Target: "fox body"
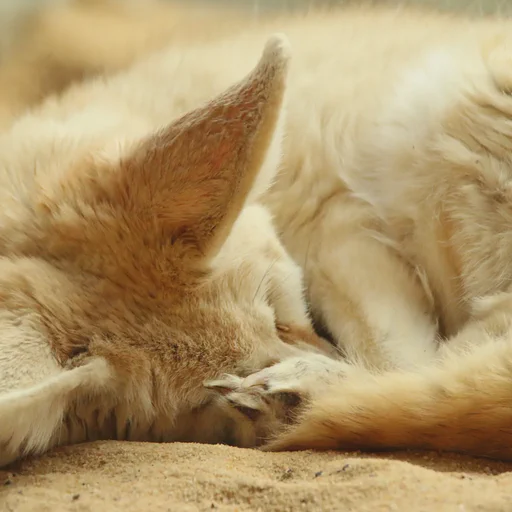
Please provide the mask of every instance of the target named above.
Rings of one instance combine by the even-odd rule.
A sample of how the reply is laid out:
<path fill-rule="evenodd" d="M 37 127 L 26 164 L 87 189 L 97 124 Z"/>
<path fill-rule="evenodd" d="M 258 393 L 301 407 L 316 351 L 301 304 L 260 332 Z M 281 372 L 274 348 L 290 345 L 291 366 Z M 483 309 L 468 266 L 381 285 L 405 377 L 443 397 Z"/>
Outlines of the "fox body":
<path fill-rule="evenodd" d="M 277 20 L 207 44 L 175 44 L 113 76 L 81 83 L 17 120 L 0 138 L 3 212 L 0 216 L 2 319 L 0 438 L 3 462 L 59 444 L 101 438 L 225 442 L 251 447 L 269 441 L 266 448 L 428 448 L 461 451 L 484 456 L 510 458 L 512 378 L 510 266 L 512 213 L 510 205 L 512 122 L 510 26 L 500 19 L 475 20 L 410 11 L 363 8 Z M 313 334 L 306 302 L 314 319 L 332 335 L 336 351 Z M 287 36 L 268 38 L 279 29 Z"/>

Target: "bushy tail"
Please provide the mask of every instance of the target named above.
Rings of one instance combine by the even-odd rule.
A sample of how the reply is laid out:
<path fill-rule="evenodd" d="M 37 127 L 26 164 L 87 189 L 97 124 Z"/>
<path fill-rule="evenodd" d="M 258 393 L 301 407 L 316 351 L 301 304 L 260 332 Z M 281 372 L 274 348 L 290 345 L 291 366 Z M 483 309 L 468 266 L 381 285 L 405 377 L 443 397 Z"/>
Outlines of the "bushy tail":
<path fill-rule="evenodd" d="M 503 460 L 512 460 L 512 341 L 504 340 L 480 346 L 470 353 L 449 356 L 437 367 L 417 373 L 395 373 L 347 380 L 313 401 L 295 426 L 267 446 L 268 450 L 327 449 L 389 450 L 394 449 L 424 449 L 457 452 Z"/>
<path fill-rule="evenodd" d="M 101 358 L 95 358 L 82 366 L 54 375 L 27 389 L 13 391 L 0 395 L 0 468 L 22 456 L 41 453 L 58 443 L 58 429 L 69 405 L 79 391 L 81 396 L 101 392 L 111 381 L 112 373 L 106 361 Z"/>

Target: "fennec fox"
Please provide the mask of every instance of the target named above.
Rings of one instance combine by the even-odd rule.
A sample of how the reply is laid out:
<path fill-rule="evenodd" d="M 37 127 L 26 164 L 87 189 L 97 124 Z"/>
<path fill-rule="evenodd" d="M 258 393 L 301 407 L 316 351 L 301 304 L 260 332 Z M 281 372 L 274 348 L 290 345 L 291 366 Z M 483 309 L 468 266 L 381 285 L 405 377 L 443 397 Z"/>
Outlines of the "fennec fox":
<path fill-rule="evenodd" d="M 2 139 L 4 221 L 1 230 L 5 259 L 5 343 L 6 392 L 0 400 L 5 459 L 45 449 L 54 444 L 96 437 L 222 440 L 246 446 L 273 438 L 266 448 L 430 448 L 512 460 L 511 224 L 512 66 L 509 22 L 497 19 L 472 20 L 410 11 L 364 8 L 278 21 L 215 43 L 169 48 L 117 76 L 74 87 L 61 100 L 49 99 L 40 109 L 18 121 Z M 285 70 L 284 43 L 271 40 L 259 68 L 240 89 L 202 106 L 250 71 L 271 31 L 285 31 L 293 49 L 284 122 L 277 112 L 285 74 L 261 74 L 263 69 Z M 301 266 L 314 319 L 328 330 L 344 359 L 332 354 L 311 333 L 300 291 L 300 270 Z M 210 124 L 197 129 L 189 110 L 205 108 Z M 259 116 L 234 115 L 229 103 L 243 106 Z M 196 431 L 187 436 L 191 418 L 200 416 Z M 214 133 L 227 125 L 232 127 L 219 142 Z M 284 133 L 282 155 L 278 149 L 281 127 Z M 287 258 L 276 231 L 294 262 Z"/>
<path fill-rule="evenodd" d="M 247 78 L 214 99 L 170 123 L 156 113 L 176 101 L 170 93 L 167 105 L 134 104 L 131 92 L 123 98 L 121 76 L 106 86 L 98 82 L 72 92 L 59 104 L 49 103 L 39 114 L 22 118 L 9 133 L 0 136 L 1 182 L 0 331 L 0 463 L 5 464 L 24 454 L 41 452 L 55 445 L 101 438 L 222 442 L 251 447 L 267 434 L 255 432 L 242 413 L 234 423 L 203 382 L 225 372 L 247 374 L 289 356 L 332 347 L 314 334 L 304 302 L 300 269 L 286 253 L 275 234 L 269 214 L 256 202 L 273 178 L 279 159 L 283 123 L 281 113 L 288 62 L 287 42 L 277 37 L 269 40 L 258 66 Z"/>

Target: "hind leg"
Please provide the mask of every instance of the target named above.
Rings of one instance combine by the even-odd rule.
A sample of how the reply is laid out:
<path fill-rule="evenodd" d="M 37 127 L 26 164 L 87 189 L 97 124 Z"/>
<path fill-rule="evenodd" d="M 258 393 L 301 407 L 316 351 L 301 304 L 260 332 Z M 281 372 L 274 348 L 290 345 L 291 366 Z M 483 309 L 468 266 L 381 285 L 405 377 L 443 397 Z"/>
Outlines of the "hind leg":
<path fill-rule="evenodd" d="M 96 357 L 83 365 L 46 378 L 37 384 L 25 389 L 8 392 L 0 395 L 0 416 L 2 420 L 0 427 L 0 467 L 9 463 L 23 456 L 42 453 L 59 443 L 59 434 L 58 429 L 71 402 L 78 394 L 94 394 L 105 388 L 111 380 L 111 370 L 105 360 Z"/>
<path fill-rule="evenodd" d="M 3 322 L 0 329 L 0 467 L 9 463 L 24 455 L 40 453 L 59 443 L 59 429 L 70 403 L 77 395 L 78 391 L 92 394 L 106 385 L 110 378 L 111 371 L 105 361 L 99 358 L 85 361 L 83 365 L 72 369 L 64 369 L 55 358 L 41 328 L 31 316 L 17 317 L 4 310 L 0 317 Z"/>
<path fill-rule="evenodd" d="M 31 315 L 19 317 L 8 311 L 0 311 L 0 415 L 2 419 L 0 427 L 0 467 L 19 457 L 22 453 L 24 438 L 16 439 L 17 434 L 26 431 L 29 425 L 40 423 L 41 432 L 47 430 L 42 424 L 49 418 L 47 411 L 32 409 L 16 417 L 18 411 L 16 401 L 24 392 L 50 379 L 55 378 L 64 371 L 55 358 L 38 324 L 38 320 Z"/>
<path fill-rule="evenodd" d="M 37 422 L 43 422 L 48 418 L 47 411 L 26 411 L 31 416 L 24 419 L 20 417 L 16 418 L 14 399 L 22 392 L 48 379 L 55 378 L 63 371 L 51 352 L 49 345 L 39 333 L 27 327 L 28 321 L 23 319 L 20 325 L 9 324 L 0 330 L 0 415 L 1 419 L 0 432 L 0 467 L 16 459 L 21 455 L 23 450 L 22 439 L 17 440 L 12 437 L 15 432 L 25 431 L 28 425 Z M 7 402 L 6 397 L 11 397 Z M 42 430 L 46 429 L 42 425 Z"/>
<path fill-rule="evenodd" d="M 61 365 L 57 362 L 37 320 L 28 315 L 21 317 L 4 310 L 0 315 L 0 394 L 15 390 L 22 390 L 40 382 L 45 379 L 57 375 L 63 371 Z"/>
<path fill-rule="evenodd" d="M 428 291 L 421 278 L 377 232 L 366 230 L 365 224 L 372 228 L 372 222 L 365 210 L 340 197 L 339 203 L 332 207 L 322 219 L 322 223 L 309 233 L 310 239 L 309 257 L 299 258 L 305 261 L 305 276 L 311 305 L 315 315 L 326 327 L 349 360 L 371 369 L 383 371 L 393 369 L 411 370 L 430 361 L 435 357 L 437 349 L 437 323 Z"/>

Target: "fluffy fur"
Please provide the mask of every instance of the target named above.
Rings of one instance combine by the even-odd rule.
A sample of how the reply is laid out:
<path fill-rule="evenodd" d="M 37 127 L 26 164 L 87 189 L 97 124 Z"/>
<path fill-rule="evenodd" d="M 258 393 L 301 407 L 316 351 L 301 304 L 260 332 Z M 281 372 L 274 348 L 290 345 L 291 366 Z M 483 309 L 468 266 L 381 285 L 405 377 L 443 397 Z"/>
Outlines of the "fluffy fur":
<path fill-rule="evenodd" d="M 301 273 L 282 247 L 267 212 L 255 202 L 272 180 L 279 159 L 282 130 L 282 107 L 289 53 L 283 39 L 275 38 L 268 42 L 258 67 L 242 82 L 170 124 L 163 117 L 152 122 L 143 109 L 113 101 L 99 81 L 89 92 L 97 96 L 96 108 L 89 100 L 77 109 L 77 90 L 59 105 L 47 104 L 47 114 L 23 117 L 0 141 L 2 160 L 1 268 L 0 433 L 0 462 L 4 464 L 23 454 L 38 453 L 54 445 L 103 438 L 150 440 L 189 440 L 255 445 L 264 433 L 254 432 L 242 414 L 233 422 L 202 382 L 224 371 L 248 373 L 301 351 L 292 344 L 303 340 L 304 350 L 330 346 L 314 335 L 303 299 Z"/>
<path fill-rule="evenodd" d="M 275 421 L 275 412 L 288 407 L 293 394 L 292 427 L 283 421 L 268 449 L 324 448 L 367 449 L 418 448 L 456 451 L 511 460 L 512 425 L 510 299 L 512 210 L 510 204 L 512 114 L 509 25 L 503 20 L 470 20 L 399 11 L 360 11 L 327 20 L 321 17 L 297 23 L 287 31 L 293 41 L 296 57 L 291 82 L 289 125 L 284 163 L 279 181 L 266 198 L 289 252 L 303 267 L 312 308 L 317 320 L 324 323 L 346 356 L 346 361 L 334 361 L 321 356 L 291 359 L 232 385 L 235 398 L 251 396 L 253 408 Z"/>
<path fill-rule="evenodd" d="M 5 259 L 5 341 L 2 371 L 9 375 L 0 402 L 5 458 L 46 449 L 53 444 L 95 438 L 228 440 L 246 446 L 274 437 L 268 448 L 430 448 L 512 459 L 511 279 L 512 211 L 510 204 L 512 125 L 510 24 L 498 19 L 473 20 L 402 10 L 359 9 L 281 20 L 208 45 L 174 46 L 112 78 L 73 87 L 61 100 L 49 99 L 39 110 L 20 119 L 2 139 L 3 213 L 0 232 Z M 252 67 L 269 35 L 277 29 L 285 32 L 293 47 L 285 122 L 277 113 L 279 93 L 258 96 L 259 87 L 246 86 L 263 115 L 258 125 L 243 115 L 220 146 L 208 136 L 231 109 L 222 107 L 206 130 L 191 130 L 177 150 L 166 133 L 182 130 L 183 119 L 161 133 L 160 128 L 221 93 Z M 314 320 L 330 332 L 342 358 L 284 344 L 283 339 L 314 341 L 301 298 L 299 266 L 303 269 Z M 39 422 L 38 405 L 56 413 Z M 283 79 L 269 81 L 270 90 L 281 91 Z M 281 154 L 278 147 L 281 128 L 286 132 Z M 216 180 L 219 158 L 226 175 Z M 294 263 L 279 244 L 277 231 Z"/>

